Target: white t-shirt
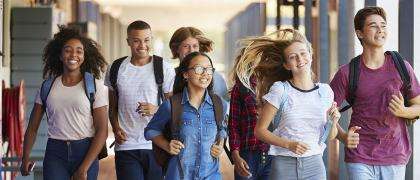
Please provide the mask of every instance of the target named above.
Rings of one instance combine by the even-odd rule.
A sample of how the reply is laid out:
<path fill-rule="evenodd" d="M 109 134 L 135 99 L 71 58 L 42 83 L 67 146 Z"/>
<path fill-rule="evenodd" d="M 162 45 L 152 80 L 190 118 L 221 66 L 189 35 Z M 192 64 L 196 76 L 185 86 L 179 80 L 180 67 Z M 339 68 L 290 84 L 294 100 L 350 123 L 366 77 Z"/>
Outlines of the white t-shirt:
<path fill-rule="evenodd" d="M 50 138 L 62 140 L 78 140 L 89 137 L 93 137 L 95 133 L 92 114 L 89 100 L 85 93 L 84 86 L 84 82 L 80 81 L 77 85 L 69 87 L 63 85 L 62 80 L 62 76 L 57 77 L 52 86 L 46 102 L 47 104 L 46 109 L 48 117 L 48 137 Z M 103 80 L 95 80 L 96 88 L 95 100 L 93 104 L 93 108 L 103 107 L 108 105 L 108 89 L 103 84 Z M 38 104 L 42 105 L 42 101 L 40 97 L 40 90 L 38 90 L 35 101 Z"/>
<path fill-rule="evenodd" d="M 275 82 L 272 86 L 267 94 L 263 96 L 263 99 L 274 106 L 278 109 L 280 104 L 283 93 L 286 93 L 286 100 L 283 105 L 283 108 L 279 110 L 281 113 L 281 119 L 278 127 L 272 132 L 276 135 L 291 140 L 306 143 L 310 149 L 300 156 L 285 148 L 271 145 L 269 152 L 270 155 L 277 155 L 297 157 L 306 157 L 314 155 L 322 154 L 326 146 L 325 143 L 318 144 L 320 138 L 324 130 L 324 126 L 327 121 L 327 110 L 331 107 L 333 100 L 333 92 L 328 84 L 318 83 L 314 89 L 306 91 L 294 87 L 288 82 Z"/>
<path fill-rule="evenodd" d="M 144 102 L 151 103 L 157 106 L 158 104 L 158 87 L 155 81 L 153 66 L 153 61 L 143 66 L 135 66 L 130 62 L 131 58 L 129 55 L 122 63 L 118 72 L 117 82 L 118 92 L 118 115 L 120 127 L 128 135 L 128 140 L 120 145 L 116 144 L 115 150 L 152 149 L 152 141 L 147 141 L 144 137 L 144 129 L 152 117 L 150 116 L 142 116 L 135 111 L 138 106 L 138 102 Z M 170 64 L 163 60 L 163 72 L 164 76 L 163 89 L 164 93 L 172 92 L 172 89 L 175 76 L 175 70 Z M 105 77 L 105 85 L 109 87 L 113 91 L 110 79 L 110 65 Z"/>

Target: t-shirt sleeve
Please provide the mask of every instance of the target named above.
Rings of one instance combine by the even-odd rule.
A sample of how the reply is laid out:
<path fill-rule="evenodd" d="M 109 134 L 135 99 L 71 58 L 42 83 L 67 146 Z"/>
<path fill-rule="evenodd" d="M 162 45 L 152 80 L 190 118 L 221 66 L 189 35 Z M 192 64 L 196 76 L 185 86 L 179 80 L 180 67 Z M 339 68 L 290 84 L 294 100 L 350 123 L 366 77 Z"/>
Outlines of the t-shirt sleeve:
<path fill-rule="evenodd" d="M 325 85 L 325 89 L 327 93 L 328 97 L 328 102 L 331 106 L 334 101 L 334 91 L 332 90 L 330 85 L 326 84 Z"/>
<path fill-rule="evenodd" d="M 174 81 L 175 77 L 175 69 L 172 67 L 173 66 L 164 60 L 163 63 L 164 76 L 163 89 L 164 93 L 167 93 L 172 92 L 173 88 Z"/>
<path fill-rule="evenodd" d="M 345 70 L 348 69 L 348 65 L 344 65 L 346 66 L 342 66 L 334 76 L 334 77 L 330 83 L 330 86 L 333 92 L 334 96 L 334 100 L 337 104 L 338 107 L 340 107 L 343 101 L 347 99 L 348 89 L 348 71 Z"/>
<path fill-rule="evenodd" d="M 329 84 L 321 83 L 319 83 L 319 91 L 321 98 L 326 98 L 326 99 L 328 103 L 332 103 L 334 100 L 334 93 Z"/>
<path fill-rule="evenodd" d="M 165 126 L 171 119 L 171 105 L 169 100 L 165 100 L 159 107 L 157 111 L 149 122 L 144 130 L 144 136 L 146 140 L 151 140 L 155 137 L 159 135 L 164 131 L 165 127 Z"/>
<path fill-rule="evenodd" d="M 272 105 L 278 109 L 279 109 L 280 105 L 282 101 L 284 91 L 285 91 L 284 84 L 283 82 L 275 82 L 270 88 L 269 92 L 262 97 L 265 100 Z"/>
<path fill-rule="evenodd" d="M 408 94 L 409 99 L 411 99 L 417 97 L 419 94 L 420 96 L 420 87 L 418 81 L 418 80 L 411 65 L 406 61 L 405 60 L 405 64 L 410 77 L 410 81 L 411 87 L 408 91 L 409 91 Z"/>
<path fill-rule="evenodd" d="M 111 84 L 110 79 L 110 73 L 111 65 L 113 64 L 109 64 L 107 69 L 104 80 L 104 85 L 108 87 L 110 90 L 114 90 Z"/>
<path fill-rule="evenodd" d="M 109 102 L 108 101 L 108 89 L 106 85 L 105 87 L 103 80 L 95 80 L 96 86 L 95 100 L 93 104 L 93 108 L 98 108 L 100 107 L 107 106 Z"/>

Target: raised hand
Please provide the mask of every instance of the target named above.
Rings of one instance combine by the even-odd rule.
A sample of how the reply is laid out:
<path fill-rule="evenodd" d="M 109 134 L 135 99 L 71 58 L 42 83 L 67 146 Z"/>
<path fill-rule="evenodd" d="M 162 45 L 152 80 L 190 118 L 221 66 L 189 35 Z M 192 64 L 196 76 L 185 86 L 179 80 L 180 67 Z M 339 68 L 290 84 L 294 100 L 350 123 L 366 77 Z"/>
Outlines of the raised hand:
<path fill-rule="evenodd" d="M 359 143 L 359 135 L 360 134 L 356 133 L 356 131 L 361 129 L 362 128 L 358 126 L 354 126 L 352 127 L 351 127 L 346 135 L 345 142 L 347 148 L 357 148 L 357 147 Z"/>

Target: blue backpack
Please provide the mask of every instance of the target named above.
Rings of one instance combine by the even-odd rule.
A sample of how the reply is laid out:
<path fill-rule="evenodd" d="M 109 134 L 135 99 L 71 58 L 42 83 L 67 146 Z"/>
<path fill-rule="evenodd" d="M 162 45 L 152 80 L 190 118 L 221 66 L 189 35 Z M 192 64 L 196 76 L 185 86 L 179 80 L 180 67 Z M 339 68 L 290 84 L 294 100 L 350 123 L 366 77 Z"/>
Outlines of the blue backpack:
<path fill-rule="evenodd" d="M 87 72 L 85 72 L 84 77 L 84 85 L 85 93 L 90 103 L 91 111 L 92 113 L 93 108 L 93 104 L 95 100 L 96 87 L 95 83 L 95 79 L 91 73 Z M 51 89 L 54 82 L 57 77 L 51 77 L 47 79 L 42 83 L 42 84 L 40 92 L 40 97 L 43 105 L 44 111 L 46 108 L 46 102 Z"/>
<path fill-rule="evenodd" d="M 88 99 L 90 103 L 90 107 L 93 118 L 93 104 L 95 100 L 96 87 L 95 80 L 94 76 L 90 73 L 89 72 L 85 72 L 83 77 L 85 94 Z M 48 96 L 51 90 L 53 84 L 57 77 L 49 77 L 49 78 L 43 81 L 40 92 L 40 99 L 41 97 L 42 105 L 45 112 L 46 110 L 46 104 Z M 101 151 L 98 155 L 98 159 L 102 159 L 108 156 L 106 145 L 104 145 Z M 46 114 L 46 115 L 48 119 L 48 114 Z"/>

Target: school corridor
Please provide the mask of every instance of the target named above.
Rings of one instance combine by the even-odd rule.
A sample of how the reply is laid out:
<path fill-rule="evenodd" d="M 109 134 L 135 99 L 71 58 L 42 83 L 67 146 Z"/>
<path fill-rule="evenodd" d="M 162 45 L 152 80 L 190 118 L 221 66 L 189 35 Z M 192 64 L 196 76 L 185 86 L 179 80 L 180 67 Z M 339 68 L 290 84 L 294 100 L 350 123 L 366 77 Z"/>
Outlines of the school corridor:
<path fill-rule="evenodd" d="M 227 83 L 228 90 L 233 85 L 232 74 L 235 58 L 238 54 L 239 40 L 253 36 L 270 35 L 283 28 L 293 28 L 304 34 L 313 45 L 313 70 L 319 82 L 328 83 L 341 65 L 348 63 L 354 57 L 362 53 L 362 47 L 354 32 L 353 19 L 356 12 L 366 6 L 381 6 L 387 13 L 388 39 L 385 45 L 385 50 L 399 51 L 413 67 L 416 75 L 420 78 L 420 0 L 415 0 L 0 0 L 0 78 L 2 82 L 0 126 L 2 130 L 0 141 L 1 177 L 5 180 L 39 180 L 48 175 L 43 173 L 42 164 L 47 142 L 48 129 L 45 116 L 41 122 L 30 157 L 36 164 L 30 176 L 20 176 L 19 164 L 22 151 L 23 135 L 27 126 L 30 113 L 34 103 L 36 94 L 42 82 L 42 55 L 46 44 L 59 29 L 58 24 L 80 29 L 84 34 L 98 43 L 101 52 L 108 64 L 121 57 L 130 55 L 130 48 L 127 44 L 127 25 L 136 20 L 143 20 L 150 24 L 152 32 L 153 54 L 161 56 L 176 68 L 179 64 L 178 59 L 173 58 L 169 44 L 172 35 L 177 28 L 191 26 L 199 29 L 214 42 L 213 50 L 209 55 L 213 59 L 215 70 L 223 76 Z M 347 180 L 347 175 L 344 160 L 344 146 L 337 140 L 328 141 L 323 157 L 329 180 Z M 405 180 L 414 180 L 420 178 L 420 121 L 408 127 L 413 151 L 411 158 L 406 168 Z M 114 157 L 114 149 L 109 147 L 115 139 L 110 124 L 106 142 L 109 156 L 101 160 L 98 180 L 116 180 Z M 221 170 L 224 180 L 234 180 L 233 168 L 226 154 L 222 154 Z M 349 127 L 350 111 L 344 112 L 339 122 L 342 127 Z M 5 115 L 6 110 L 11 113 Z"/>

